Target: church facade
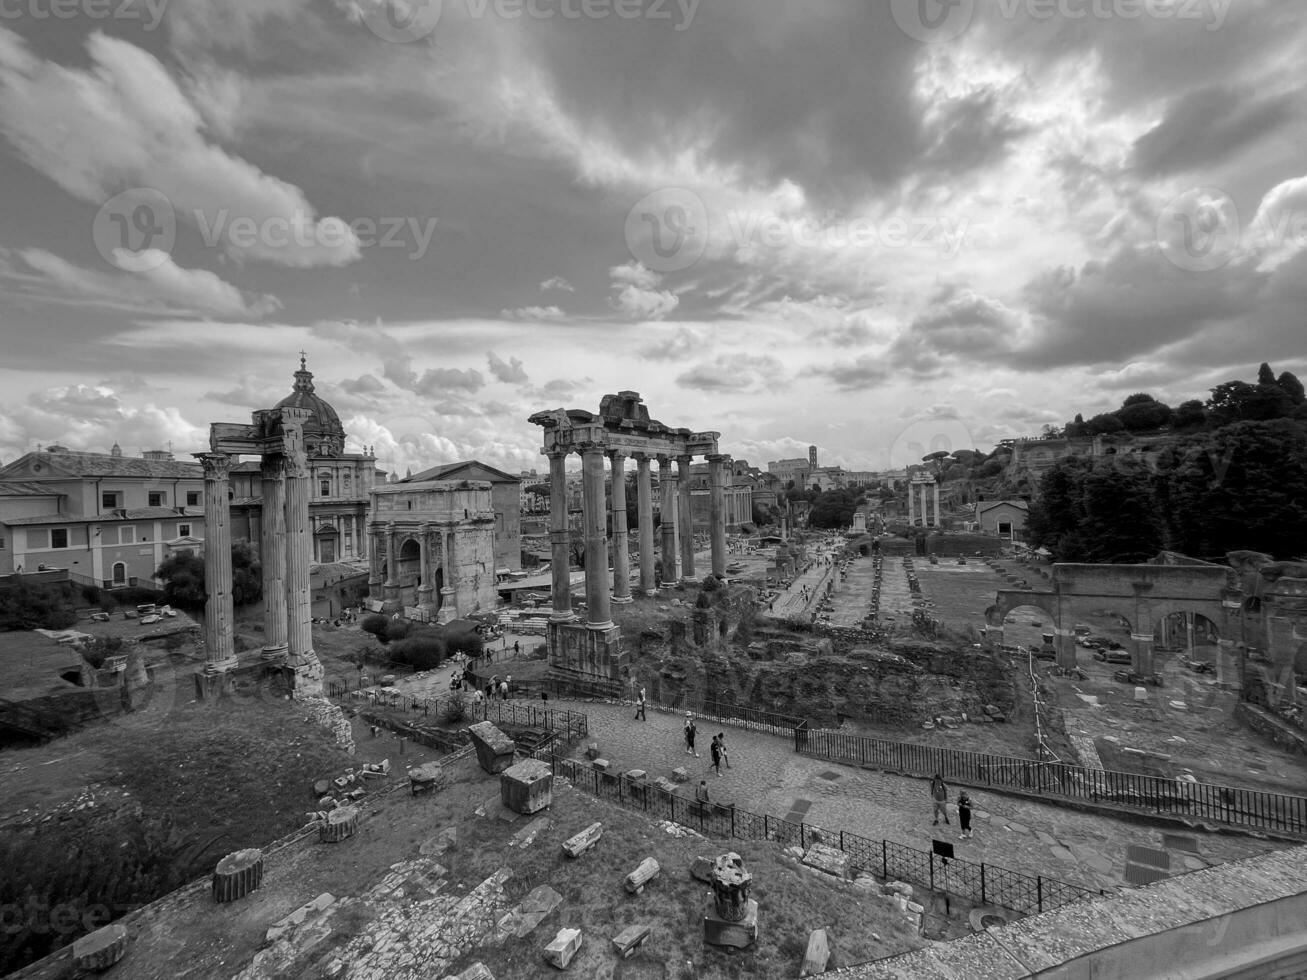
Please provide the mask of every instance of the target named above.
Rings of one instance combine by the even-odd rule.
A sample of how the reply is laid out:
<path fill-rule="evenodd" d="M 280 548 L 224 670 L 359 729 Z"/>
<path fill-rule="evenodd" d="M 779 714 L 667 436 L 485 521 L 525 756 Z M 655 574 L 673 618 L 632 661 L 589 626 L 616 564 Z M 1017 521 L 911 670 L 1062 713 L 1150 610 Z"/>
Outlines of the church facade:
<path fill-rule="evenodd" d="M 310 520 L 313 530 L 312 562 L 323 564 L 362 561 L 370 557 L 367 524 L 370 492 L 381 480 L 373 453 L 346 454 L 344 428 L 334 408 L 314 391 L 313 376 L 302 357 L 300 370 L 295 372 L 292 392 L 274 408 L 300 408 L 314 413 L 303 428 L 311 477 Z M 263 503 L 259 462 L 250 460 L 232 466 L 230 478 L 232 540 L 246 538 L 256 550 L 260 547 Z"/>

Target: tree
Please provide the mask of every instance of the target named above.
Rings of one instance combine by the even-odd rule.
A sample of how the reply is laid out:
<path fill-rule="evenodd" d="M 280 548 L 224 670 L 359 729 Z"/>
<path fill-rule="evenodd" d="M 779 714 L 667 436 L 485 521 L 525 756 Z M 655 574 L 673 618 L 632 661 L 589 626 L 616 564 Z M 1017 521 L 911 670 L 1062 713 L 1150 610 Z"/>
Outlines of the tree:
<path fill-rule="evenodd" d="M 12 586 L 0 592 L 0 630 L 65 629 L 77 623 L 77 615 L 66 593 L 59 586 L 30 585 L 20 576 L 16 576 L 11 580 Z"/>
<path fill-rule="evenodd" d="M 1189 400 L 1182 403 L 1173 410 L 1171 422 L 1173 428 L 1179 430 L 1200 428 L 1207 422 L 1207 411 L 1202 402 L 1198 400 Z"/>
<path fill-rule="evenodd" d="M 1274 384 L 1276 381 L 1275 374 L 1267 362 L 1263 362 L 1259 367 L 1258 374 L 1258 384 Z"/>
<path fill-rule="evenodd" d="M 1163 527 L 1156 500 L 1152 476 L 1144 464 L 1129 456 L 1096 461 L 1092 468 L 1083 474 L 1080 490 L 1084 515 L 1076 529 L 1084 544 L 1085 560 L 1096 563 L 1138 563 L 1152 559 L 1163 546 Z"/>
<path fill-rule="evenodd" d="M 1102 413 L 1091 418 L 1085 424 L 1089 435 L 1104 435 L 1123 431 L 1125 427 L 1121 419 L 1115 413 Z"/>
<path fill-rule="evenodd" d="M 1131 396 L 1125 400 L 1121 409 L 1114 413 L 1127 431 L 1140 432 L 1158 429 L 1170 423 L 1172 414 L 1170 407 L 1156 400 L 1153 396 L 1141 393 Z"/>
<path fill-rule="evenodd" d="M 843 489 L 834 489 L 819 495 L 813 503 L 808 520 L 809 526 L 827 529 L 844 528 L 852 524 L 854 514 L 857 506 L 854 497 Z"/>
<path fill-rule="evenodd" d="M 164 598 L 168 603 L 184 608 L 202 608 L 206 601 L 204 562 L 202 557 L 191 552 L 180 552 L 169 557 L 156 570 L 155 577 L 164 582 Z M 258 601 L 262 595 L 262 581 L 261 566 L 249 541 L 237 539 L 232 546 L 232 596 L 234 606 L 240 606 Z"/>
<path fill-rule="evenodd" d="M 1286 371 L 1281 373 L 1276 383 L 1290 398 L 1293 405 L 1300 406 L 1307 402 L 1307 394 L 1301 381 L 1292 373 Z"/>

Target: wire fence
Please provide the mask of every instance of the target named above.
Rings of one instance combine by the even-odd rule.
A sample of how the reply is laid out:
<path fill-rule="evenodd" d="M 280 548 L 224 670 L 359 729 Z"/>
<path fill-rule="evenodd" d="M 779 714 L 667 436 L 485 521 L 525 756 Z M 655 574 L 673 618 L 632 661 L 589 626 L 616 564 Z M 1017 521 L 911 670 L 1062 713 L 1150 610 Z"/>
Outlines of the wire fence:
<path fill-rule="evenodd" d="M 633 780 L 628 775 L 601 771 L 582 761 L 564 758 L 551 747 L 534 753 L 534 757 L 549 763 L 555 776 L 562 776 L 587 793 L 712 836 L 743 840 L 768 840 L 784 846 L 796 845 L 804 849 L 818 842 L 849 854 L 851 868 L 868 872 L 885 880 L 902 880 L 976 904 L 1002 907 L 1023 915 L 1047 911 L 1102 892 L 1045 876 L 1025 874 L 991 864 L 941 858 L 933 853 L 888 840 L 875 840 L 844 831 L 835 831 L 728 806 L 698 802 L 642 780 Z"/>
<path fill-rule="evenodd" d="M 937 773 L 954 782 L 974 788 L 992 788 L 1051 801 L 1081 801 L 1155 815 L 1165 815 L 1296 836 L 1307 836 L 1307 798 L 1298 796 L 1179 780 L 1169 777 L 1094 769 L 1062 763 L 1034 761 L 932 746 L 904 743 L 826 730 L 813 730 L 804 725 L 794 731 L 796 752 L 857 766 L 928 778 Z"/>

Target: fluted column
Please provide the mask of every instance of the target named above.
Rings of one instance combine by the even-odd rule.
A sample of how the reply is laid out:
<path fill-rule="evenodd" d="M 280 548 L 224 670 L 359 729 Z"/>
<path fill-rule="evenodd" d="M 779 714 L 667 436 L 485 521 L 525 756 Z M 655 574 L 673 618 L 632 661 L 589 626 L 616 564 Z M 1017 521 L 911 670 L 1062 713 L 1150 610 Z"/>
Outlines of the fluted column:
<path fill-rule="evenodd" d="M 463 581 L 461 573 L 459 549 L 457 542 L 458 525 L 449 528 L 447 548 L 449 563 L 447 578 L 451 591 L 451 606 L 452 618 L 457 618 L 465 611 L 470 611 L 470 607 L 461 592 Z"/>
<path fill-rule="evenodd" d="M 938 528 L 942 526 L 940 515 L 940 491 L 939 484 L 937 481 L 933 487 L 934 519 L 934 526 Z"/>
<path fill-rule="evenodd" d="M 261 485 L 262 507 L 261 534 L 261 560 L 265 609 L 264 624 L 265 641 L 263 655 L 265 659 L 282 659 L 288 651 L 287 611 L 285 587 L 286 555 L 283 544 L 286 532 L 285 495 L 285 459 L 280 455 L 268 455 L 261 459 Z"/>
<path fill-rule="evenodd" d="M 671 458 L 665 455 L 659 455 L 662 545 L 661 550 L 662 574 L 661 580 L 665 586 L 674 585 L 678 579 L 678 528 L 677 499 L 674 492 L 675 482 Z"/>
<path fill-rule="evenodd" d="M 919 484 L 920 506 L 923 526 L 929 526 L 929 511 L 926 490 L 926 483 Z"/>
<path fill-rule="evenodd" d="M 431 557 L 430 541 L 432 530 L 430 524 L 423 524 L 420 528 L 418 541 L 420 550 L 419 572 L 420 582 L 417 591 L 417 606 L 425 610 L 430 610 L 432 606 L 432 596 L 434 589 L 432 584 Z"/>
<path fill-rule="evenodd" d="M 567 501 L 567 488 L 565 464 L 567 453 L 563 451 L 553 451 L 546 454 L 549 460 L 550 476 L 550 518 L 552 621 L 569 621 L 576 618 L 571 606 L 570 577 L 570 538 Z"/>
<path fill-rule="evenodd" d="M 228 491 L 231 458 L 225 453 L 196 454 L 203 466 L 205 533 L 204 561 L 206 602 L 205 611 L 205 673 L 220 673 L 237 665 L 233 636 L 234 614 L 232 583 L 231 536 Z"/>
<path fill-rule="evenodd" d="M 379 526 L 369 523 L 366 528 L 366 533 L 368 541 L 369 579 L 369 597 L 375 600 L 380 600 L 384 598 L 382 589 L 384 580 L 382 572 L 383 549 L 380 545 L 380 537 L 381 531 Z"/>
<path fill-rule="evenodd" d="M 454 586 L 454 575 L 452 569 L 452 547 L 451 542 L 452 532 L 447 529 L 441 529 L 441 555 L 442 585 L 440 593 L 440 606 L 438 620 L 441 624 L 451 622 L 456 616 L 456 594 Z"/>
<path fill-rule="evenodd" d="M 909 482 L 908 489 L 908 520 L 909 526 L 915 525 L 915 485 Z"/>
<path fill-rule="evenodd" d="M 710 519 L 711 567 L 714 575 L 725 576 L 727 562 L 726 547 L 725 488 L 723 463 L 730 457 L 720 454 L 707 455 L 710 484 Z"/>
<path fill-rule="evenodd" d="M 615 451 L 609 454 L 610 464 L 613 552 L 613 589 L 612 602 L 625 603 L 632 601 L 629 579 L 629 533 L 626 506 L 625 467 L 625 454 Z"/>
<path fill-rule="evenodd" d="M 681 572 L 682 580 L 694 580 L 695 574 L 694 537 L 692 512 L 690 467 L 692 459 L 690 455 L 677 456 L 678 472 L 678 523 L 680 527 L 681 559 Z"/>
<path fill-rule="evenodd" d="M 612 626 L 610 599 L 607 578 L 607 552 L 606 513 L 604 489 L 604 448 L 596 443 L 588 443 L 581 446 L 583 494 L 583 527 L 585 558 L 585 578 L 587 602 L 586 626 L 591 629 L 606 629 Z"/>
<path fill-rule="evenodd" d="M 301 666 L 315 658 L 312 646 L 310 560 L 312 537 L 309 515 L 310 475 L 303 449 L 286 454 L 286 502 L 285 511 L 286 595 L 288 630 L 288 661 L 293 666 Z"/>
<path fill-rule="evenodd" d="M 648 596 L 656 594 L 654 556 L 654 526 L 652 508 L 651 466 L 649 457 L 642 453 L 636 456 L 637 464 L 637 500 L 640 565 L 639 587 L 642 593 Z"/>

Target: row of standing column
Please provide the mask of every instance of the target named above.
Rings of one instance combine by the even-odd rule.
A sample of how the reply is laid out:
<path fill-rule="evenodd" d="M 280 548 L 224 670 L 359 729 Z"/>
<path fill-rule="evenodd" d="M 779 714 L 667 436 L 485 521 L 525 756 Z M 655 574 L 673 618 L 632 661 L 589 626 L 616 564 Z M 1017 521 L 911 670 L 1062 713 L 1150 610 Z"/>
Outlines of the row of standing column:
<path fill-rule="evenodd" d="M 263 505 L 260 555 L 265 606 L 265 657 L 278 658 L 287 653 L 292 664 L 301 664 L 312 656 L 310 562 L 311 532 L 309 517 L 309 470 L 301 454 L 265 456 L 260 464 Z M 231 555 L 232 546 L 228 491 L 231 457 L 224 453 L 197 454 L 204 468 L 205 549 L 204 554 L 206 599 L 205 620 L 206 671 L 213 674 L 236 666 L 233 632 L 234 620 Z"/>
<path fill-rule="evenodd" d="M 626 497 L 626 454 L 595 444 L 582 446 L 583 539 L 585 543 L 587 626 L 596 630 L 612 627 L 611 603 L 631 602 Z M 676 582 L 679 556 L 680 579 L 695 578 L 694 538 L 692 534 L 690 468 L 692 457 L 658 454 L 662 521 L 661 549 L 663 582 Z M 567 506 L 566 451 L 546 452 L 550 465 L 550 514 L 552 617 L 555 621 L 571 620 L 570 541 Z M 656 594 L 651 459 L 648 454 L 636 453 L 640 561 L 639 588 L 644 595 Z M 725 501 L 724 455 L 708 455 L 710 479 L 710 527 L 713 573 L 724 575 L 726 560 Z M 611 510 L 614 541 L 611 596 L 606 572 L 608 559 L 607 514 L 604 490 L 604 456 L 610 460 Z M 679 467 L 679 480 L 673 473 L 673 461 Z"/>
<path fill-rule="evenodd" d="M 940 526 L 940 504 L 939 483 L 920 483 L 918 484 L 909 484 L 908 497 L 908 520 L 910 525 L 915 524 L 917 518 L 915 506 L 916 498 L 915 489 L 920 488 L 920 508 L 922 524 L 928 526 Z M 930 509 L 927 497 L 927 487 L 933 488 L 934 521 L 930 521 Z"/>

